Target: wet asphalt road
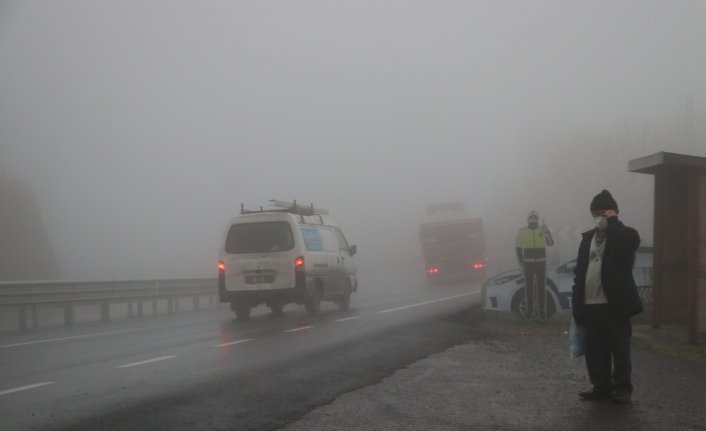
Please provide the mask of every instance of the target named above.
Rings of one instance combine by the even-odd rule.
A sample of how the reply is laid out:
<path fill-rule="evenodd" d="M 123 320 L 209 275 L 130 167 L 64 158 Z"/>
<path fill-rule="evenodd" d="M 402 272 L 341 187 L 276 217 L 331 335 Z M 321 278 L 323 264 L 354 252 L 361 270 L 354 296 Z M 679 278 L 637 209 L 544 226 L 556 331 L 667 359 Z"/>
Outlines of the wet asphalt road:
<path fill-rule="evenodd" d="M 340 394 L 373 384 L 414 362 L 463 341 L 467 336 L 467 328 L 452 317 L 480 303 L 479 283 L 428 288 L 417 276 L 397 277 L 379 273 L 379 278 L 370 277 L 353 297 L 351 310 L 342 313 L 332 304 L 325 304 L 319 316 L 309 317 L 301 306 L 289 305 L 282 317 L 273 317 L 265 307 L 254 310 L 251 322 L 236 322 L 227 307 L 175 315 L 116 321 L 108 325 L 82 325 L 69 329 L 42 329 L 21 333 L 3 333 L 0 337 L 0 414 L 3 430 L 28 429 L 191 429 L 275 429 L 296 420 L 315 408 L 331 402 Z"/>

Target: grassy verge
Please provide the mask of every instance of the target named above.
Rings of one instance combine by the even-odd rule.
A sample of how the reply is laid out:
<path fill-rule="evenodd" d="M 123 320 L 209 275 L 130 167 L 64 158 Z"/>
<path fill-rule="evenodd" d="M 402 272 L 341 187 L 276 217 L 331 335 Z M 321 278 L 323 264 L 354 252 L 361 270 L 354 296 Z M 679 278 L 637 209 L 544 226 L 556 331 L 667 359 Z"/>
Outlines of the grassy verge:
<path fill-rule="evenodd" d="M 500 333 L 515 334 L 529 336 L 535 335 L 552 336 L 567 336 L 570 322 L 568 314 L 555 315 L 543 322 L 522 320 L 516 313 L 505 313 L 484 311 L 484 319 L 482 325 L 489 330 Z"/>
<path fill-rule="evenodd" d="M 633 348 L 706 364 L 706 343 L 691 345 L 687 344 L 683 335 L 685 329 L 675 328 L 668 330 L 653 330 L 643 325 L 634 325 L 635 330 L 633 335 L 631 344 Z M 529 336 L 567 336 L 570 323 L 570 314 L 553 315 L 547 322 L 527 321 L 522 320 L 515 313 L 504 313 L 484 311 L 484 318 L 480 327 L 493 332 Z"/>
<path fill-rule="evenodd" d="M 637 349 L 648 351 L 706 364 L 706 343 L 694 344 L 686 344 L 686 328 L 666 328 L 655 330 L 648 327 L 634 327 L 634 331 L 632 339 L 632 346 Z"/>

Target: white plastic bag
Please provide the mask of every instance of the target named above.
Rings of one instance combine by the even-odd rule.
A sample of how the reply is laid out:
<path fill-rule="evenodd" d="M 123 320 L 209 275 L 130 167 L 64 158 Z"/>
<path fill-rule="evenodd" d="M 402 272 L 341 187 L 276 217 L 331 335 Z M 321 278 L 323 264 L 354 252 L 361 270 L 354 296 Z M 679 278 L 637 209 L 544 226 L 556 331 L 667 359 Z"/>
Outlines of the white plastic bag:
<path fill-rule="evenodd" d="M 582 325 L 577 325 L 575 321 L 572 316 L 569 332 L 569 343 L 570 357 L 573 359 L 577 358 L 585 354 L 585 329 Z"/>

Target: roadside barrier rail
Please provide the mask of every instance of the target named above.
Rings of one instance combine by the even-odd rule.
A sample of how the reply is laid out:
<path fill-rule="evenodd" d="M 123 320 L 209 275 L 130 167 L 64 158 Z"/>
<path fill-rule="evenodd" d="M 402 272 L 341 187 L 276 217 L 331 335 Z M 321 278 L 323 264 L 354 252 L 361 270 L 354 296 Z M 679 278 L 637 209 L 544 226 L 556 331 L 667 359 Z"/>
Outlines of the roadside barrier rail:
<path fill-rule="evenodd" d="M 0 310 L 14 308 L 18 310 L 18 329 L 27 329 L 29 316 L 33 327 L 39 326 L 39 315 L 41 308 L 60 307 L 64 310 L 64 325 L 69 326 L 75 323 L 75 309 L 77 305 L 92 304 L 99 305 L 101 320 L 107 323 L 110 319 L 110 305 L 114 303 L 127 303 L 128 317 L 142 317 L 145 303 L 151 302 L 153 315 L 157 313 L 157 301 L 166 301 L 168 314 L 179 311 L 180 298 L 192 298 L 194 310 L 200 309 L 201 297 L 208 297 L 208 305 L 212 307 L 216 301 L 217 289 L 217 278 L 199 278 L 192 279 L 143 280 L 103 281 L 34 281 L 0 282 Z"/>

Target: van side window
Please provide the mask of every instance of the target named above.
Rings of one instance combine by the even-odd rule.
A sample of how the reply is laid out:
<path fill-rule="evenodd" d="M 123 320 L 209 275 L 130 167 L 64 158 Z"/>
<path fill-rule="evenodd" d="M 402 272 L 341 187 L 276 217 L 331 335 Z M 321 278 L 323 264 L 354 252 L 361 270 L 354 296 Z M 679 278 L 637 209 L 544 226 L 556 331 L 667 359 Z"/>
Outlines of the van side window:
<path fill-rule="evenodd" d="M 322 240 L 320 234 L 319 230 L 317 228 L 301 227 L 300 229 L 304 240 L 305 246 L 308 251 L 323 251 L 324 249 Z"/>
<path fill-rule="evenodd" d="M 350 248 L 345 238 L 342 233 L 339 229 L 335 229 L 336 237 L 338 241 L 340 250 L 350 251 Z"/>

